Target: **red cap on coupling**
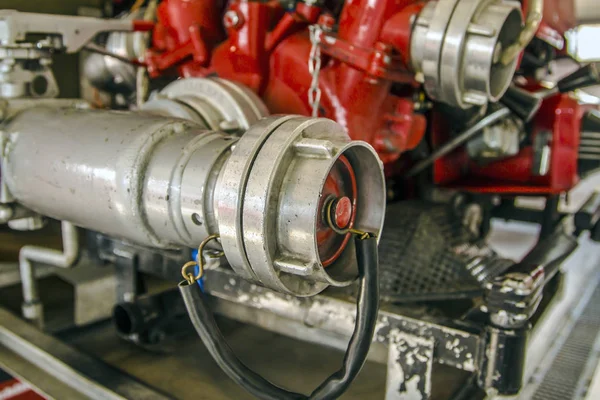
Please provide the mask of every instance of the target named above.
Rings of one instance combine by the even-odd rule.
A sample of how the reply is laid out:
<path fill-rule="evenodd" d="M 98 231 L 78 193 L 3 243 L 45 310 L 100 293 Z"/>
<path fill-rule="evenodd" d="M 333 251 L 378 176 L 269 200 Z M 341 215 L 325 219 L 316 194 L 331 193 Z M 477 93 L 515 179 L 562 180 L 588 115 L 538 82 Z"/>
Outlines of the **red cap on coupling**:
<path fill-rule="evenodd" d="M 341 229 L 345 229 L 349 224 L 351 220 L 353 213 L 352 202 L 349 197 L 344 196 L 334 201 L 332 212 L 333 212 L 333 221 L 337 227 Z"/>
<path fill-rule="evenodd" d="M 320 206 L 323 211 L 323 220 L 318 223 L 317 230 L 317 240 L 322 264 L 325 268 L 335 262 L 341 255 L 345 249 L 351 237 L 351 233 L 340 234 L 335 230 L 344 230 L 353 227 L 356 216 L 357 199 L 358 195 L 356 176 L 353 168 L 348 159 L 342 154 L 335 163 L 326 179 L 322 194 L 322 200 Z"/>

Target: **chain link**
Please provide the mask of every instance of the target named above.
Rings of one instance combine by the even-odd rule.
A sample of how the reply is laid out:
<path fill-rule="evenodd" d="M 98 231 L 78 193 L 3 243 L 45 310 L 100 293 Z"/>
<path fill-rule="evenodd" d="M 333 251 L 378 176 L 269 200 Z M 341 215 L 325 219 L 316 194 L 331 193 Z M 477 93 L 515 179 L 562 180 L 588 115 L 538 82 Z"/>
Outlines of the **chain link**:
<path fill-rule="evenodd" d="M 318 117 L 319 113 L 319 108 L 321 96 L 321 91 L 319 85 L 319 75 L 321 68 L 321 63 L 322 61 L 321 56 L 320 41 L 322 30 L 319 25 L 316 24 L 309 27 L 310 35 L 310 40 L 312 45 L 308 62 L 308 67 L 309 71 L 312 76 L 311 86 L 308 92 L 308 97 L 309 103 L 312 109 L 312 117 Z"/>

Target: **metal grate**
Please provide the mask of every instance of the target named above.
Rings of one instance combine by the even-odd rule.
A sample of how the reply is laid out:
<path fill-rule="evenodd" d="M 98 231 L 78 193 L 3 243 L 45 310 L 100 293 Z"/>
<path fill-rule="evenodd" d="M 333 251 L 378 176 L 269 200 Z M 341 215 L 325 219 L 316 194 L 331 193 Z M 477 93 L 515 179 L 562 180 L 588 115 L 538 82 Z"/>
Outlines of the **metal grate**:
<path fill-rule="evenodd" d="M 496 276 L 512 265 L 511 261 L 500 258 L 482 241 L 474 241 L 472 236 L 462 224 L 462 216 L 453 211 L 450 206 L 414 201 L 408 201 L 395 204 L 389 206 L 379 248 L 382 299 L 395 302 L 435 300 L 470 297 L 482 294 L 483 283 Z"/>
<path fill-rule="evenodd" d="M 576 397 L 579 385 L 585 373 L 588 359 L 593 353 L 600 329 L 600 286 L 595 289 L 592 296 L 563 345 L 533 397 L 533 400 L 570 400 Z"/>

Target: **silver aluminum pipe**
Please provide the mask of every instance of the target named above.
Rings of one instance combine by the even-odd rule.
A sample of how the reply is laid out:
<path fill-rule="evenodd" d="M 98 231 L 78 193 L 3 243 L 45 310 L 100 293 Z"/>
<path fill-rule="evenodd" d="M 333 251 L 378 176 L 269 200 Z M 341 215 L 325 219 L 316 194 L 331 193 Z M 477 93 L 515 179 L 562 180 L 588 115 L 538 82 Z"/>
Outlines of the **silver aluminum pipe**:
<path fill-rule="evenodd" d="M 248 127 L 268 112 L 258 97 L 248 89 L 238 84 L 220 79 L 212 79 L 190 78 L 172 83 L 155 96 L 154 100 L 146 104 L 146 112 L 179 117 L 195 121 L 204 128 L 223 126 L 228 127 L 230 132 L 235 132 Z M 43 326 L 43 305 L 40 301 L 32 261 L 56 267 L 71 267 L 77 258 L 79 251 L 76 228 L 68 222 L 62 221 L 62 231 L 64 252 L 58 252 L 53 249 L 25 245 L 20 251 L 19 260 L 24 301 L 22 307 L 24 317 L 35 322 L 39 325 Z M 0 223 L 15 223 L 12 220 L 28 216 L 32 212 L 19 204 L 14 203 L 14 198 L 6 186 L 6 182 L 0 182 L 4 186 L 0 187 L 0 202 L 9 204 L 0 204 Z M 35 107 L 50 106 L 52 110 L 82 108 L 77 101 L 65 108 L 66 103 L 58 100 L 46 101 L 34 100 L 27 103 L 17 100 L 10 100 L 6 105 L 3 115 L 10 119 L 21 110 Z M 12 136 L 3 132 L 2 147 L 10 149 L 10 144 L 6 146 L 6 136 Z"/>
<path fill-rule="evenodd" d="M 220 233 L 222 248 L 232 268 L 242 276 L 277 290 L 301 296 L 314 295 L 329 285 L 343 286 L 351 283 L 357 275 L 352 241 L 344 230 L 351 227 L 380 234 L 384 214 L 385 195 L 382 165 L 373 149 L 365 143 L 350 141 L 342 127 L 329 120 L 298 117 L 270 117 L 253 124 L 242 137 L 208 129 L 191 121 L 143 113 L 37 107 L 18 113 L 4 128 L 10 138 L 3 160 L 3 179 L 17 202 L 43 215 L 144 245 L 159 248 L 195 247 L 210 234 Z M 327 221 L 339 224 L 334 232 Z"/>
<path fill-rule="evenodd" d="M 28 319 L 33 321 L 39 325 L 43 325 L 43 306 L 39 298 L 39 293 L 37 287 L 37 281 L 35 277 L 32 262 L 63 268 L 69 268 L 74 265 L 79 255 L 79 246 L 77 228 L 69 222 L 63 221 L 61 225 L 62 233 L 63 251 L 56 250 L 37 246 L 26 246 L 22 247 L 19 253 L 19 265 L 23 291 L 23 303 L 22 308 L 23 316 Z"/>
<path fill-rule="evenodd" d="M 61 109 L 39 107 L 27 110 L 14 117 L 6 129 L 12 135 L 3 164 L 3 177 L 13 197 L 21 204 L 43 215 L 146 245 L 161 248 L 171 248 L 183 245 L 194 247 L 216 227 L 212 209 L 203 211 L 205 187 L 209 193 L 214 186 L 218 172 L 211 173 L 223 160 L 234 138 L 222 133 L 208 132 L 191 122 L 157 116 L 110 111 Z"/>

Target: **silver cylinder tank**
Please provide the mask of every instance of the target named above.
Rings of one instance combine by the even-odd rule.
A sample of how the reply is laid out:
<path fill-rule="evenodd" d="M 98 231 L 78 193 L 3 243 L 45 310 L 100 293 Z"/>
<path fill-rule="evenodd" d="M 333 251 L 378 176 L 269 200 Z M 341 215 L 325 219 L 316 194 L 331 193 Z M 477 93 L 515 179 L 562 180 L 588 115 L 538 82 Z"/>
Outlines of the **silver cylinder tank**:
<path fill-rule="evenodd" d="M 329 285 L 346 286 L 358 275 L 348 228 L 362 229 L 379 234 L 383 222 L 385 195 L 382 165 L 373 149 L 365 143 L 350 141 L 343 129 L 333 121 L 300 117 L 270 117 L 253 124 L 242 137 L 205 129 L 194 122 L 144 113 L 38 107 L 23 111 L 6 124 L 3 131 L 10 136 L 3 155 L 2 170 L 8 189 L 19 203 L 41 214 L 144 245 L 160 248 L 195 247 L 210 234 L 220 233 L 224 252 L 232 268 L 243 277 L 280 291 L 302 296 L 314 295 Z M 331 229 L 331 219 L 341 226 Z"/>

